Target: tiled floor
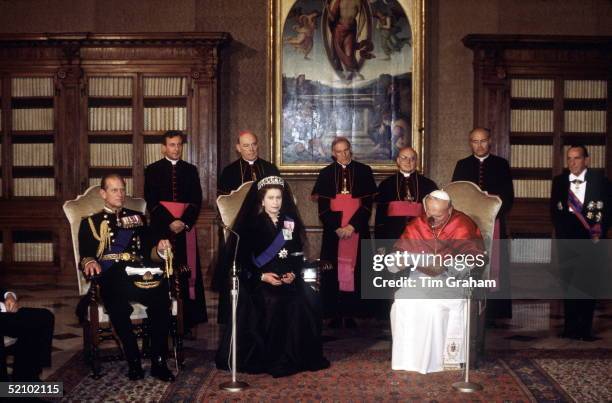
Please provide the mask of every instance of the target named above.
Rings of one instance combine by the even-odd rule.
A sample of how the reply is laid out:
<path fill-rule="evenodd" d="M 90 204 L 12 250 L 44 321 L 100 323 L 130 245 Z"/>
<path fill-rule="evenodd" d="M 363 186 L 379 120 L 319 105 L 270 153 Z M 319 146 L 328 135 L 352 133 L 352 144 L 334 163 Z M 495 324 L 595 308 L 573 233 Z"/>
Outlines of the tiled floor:
<path fill-rule="evenodd" d="M 561 314 L 561 301 L 513 301 L 513 316 L 511 320 L 498 321 L 496 327 L 488 329 L 486 340 L 487 349 L 504 350 L 513 350 L 529 348 L 548 349 L 577 349 L 612 348 L 612 301 L 607 301 L 598 303 L 594 324 L 594 331 L 600 340 L 593 342 L 584 342 L 558 338 L 557 334 L 562 330 L 563 320 Z M 56 316 L 55 334 L 53 342 L 53 367 L 44 371 L 43 378 L 62 366 L 73 354 L 82 348 L 82 332 L 75 315 L 75 308 L 79 298 L 76 294 L 76 288 L 71 287 L 42 285 L 24 285 L 13 288 L 19 295 L 21 306 L 43 307 L 52 311 Z M 343 337 L 370 337 L 374 341 L 372 348 L 388 348 L 391 338 L 387 323 L 373 321 L 360 321 L 360 330 L 325 330 L 325 340 L 332 340 Z M 201 349 L 215 349 L 219 337 L 220 329 L 216 322 L 216 297 L 214 293 L 207 292 L 209 323 L 200 325 L 197 330 L 195 338 L 186 340 L 185 344 L 190 347 Z"/>

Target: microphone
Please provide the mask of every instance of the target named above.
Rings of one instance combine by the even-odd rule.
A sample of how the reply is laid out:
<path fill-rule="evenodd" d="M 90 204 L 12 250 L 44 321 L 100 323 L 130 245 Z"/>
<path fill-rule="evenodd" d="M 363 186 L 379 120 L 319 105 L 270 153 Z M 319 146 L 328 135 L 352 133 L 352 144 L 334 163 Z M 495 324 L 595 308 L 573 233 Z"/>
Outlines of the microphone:
<path fill-rule="evenodd" d="M 435 219 L 432 217 L 428 217 L 427 220 L 430 227 L 432 230 L 435 226 Z"/>

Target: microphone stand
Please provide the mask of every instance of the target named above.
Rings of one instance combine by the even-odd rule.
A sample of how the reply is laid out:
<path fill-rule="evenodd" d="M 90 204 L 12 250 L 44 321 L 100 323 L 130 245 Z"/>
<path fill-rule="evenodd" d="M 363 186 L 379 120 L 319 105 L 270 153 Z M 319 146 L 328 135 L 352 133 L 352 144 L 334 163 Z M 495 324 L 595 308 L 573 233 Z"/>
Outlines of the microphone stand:
<path fill-rule="evenodd" d="M 465 344 L 466 348 L 465 361 L 465 374 L 464 381 L 460 381 L 452 384 L 452 387 L 459 392 L 468 393 L 479 391 L 483 389 L 482 385 L 474 382 L 470 382 L 469 378 L 470 362 L 470 349 L 471 311 L 472 288 L 470 286 L 467 290 L 467 304 L 466 308 L 467 312 L 466 328 L 466 337 Z M 468 278 L 471 278 L 471 268 L 468 274 Z"/>
<path fill-rule="evenodd" d="M 231 357 L 232 364 L 231 367 L 232 380 L 219 385 L 220 389 L 232 392 L 238 392 L 250 386 L 248 383 L 237 380 L 237 308 L 239 288 L 239 283 L 238 272 L 236 263 L 237 257 L 237 253 L 240 240 L 239 234 L 219 220 L 218 223 L 227 231 L 235 235 L 237 240 L 234 252 L 231 275 L 232 285 L 231 292 L 232 316 Z"/>

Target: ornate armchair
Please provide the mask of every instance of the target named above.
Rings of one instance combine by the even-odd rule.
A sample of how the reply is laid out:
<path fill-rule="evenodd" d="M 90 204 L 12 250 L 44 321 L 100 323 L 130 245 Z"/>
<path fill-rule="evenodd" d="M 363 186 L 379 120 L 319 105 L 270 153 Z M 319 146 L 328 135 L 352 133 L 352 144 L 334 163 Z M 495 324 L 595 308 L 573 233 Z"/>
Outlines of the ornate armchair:
<path fill-rule="evenodd" d="M 478 226 L 483 237 L 486 250 L 490 257 L 493 244 L 493 234 L 496 216 L 502 205 L 501 199 L 497 196 L 493 196 L 483 191 L 474 183 L 465 181 L 457 181 L 447 185 L 443 188 L 450 196 L 454 207 L 469 216 Z M 470 333 L 475 336 L 470 339 L 470 351 L 474 353 L 470 358 L 470 367 L 474 367 L 478 359 L 484 353 L 485 337 L 485 321 L 486 295 L 484 290 L 479 289 L 474 291 L 471 313 L 471 326 Z M 490 273 L 490 264 L 486 264 L 481 279 L 489 279 Z"/>
<path fill-rule="evenodd" d="M 99 287 L 94 278 L 90 281 L 86 279 L 79 267 L 80 262 L 78 233 L 81 220 L 103 209 L 103 201 L 99 194 L 100 186 L 92 186 L 74 200 L 66 201 L 62 207 L 70 224 L 72 241 L 78 282 L 79 295 L 89 297 L 84 300 L 87 304 L 83 322 L 83 339 L 85 356 L 92 369 L 93 377 L 97 379 L 101 376 L 101 360 L 122 359 L 123 353 L 118 356 L 108 355 L 101 358 L 100 351 L 100 345 L 105 341 L 113 340 L 121 350 L 121 345 L 112 327 L 99 295 Z M 172 299 L 172 314 L 171 333 L 176 362 L 181 365 L 183 361 L 182 348 L 183 326 L 183 312 L 182 301 L 179 297 L 180 289 L 178 283 L 178 276 L 173 276 L 171 289 Z M 144 357 L 148 355 L 148 337 L 147 332 L 148 324 L 146 312 L 146 307 L 138 303 L 131 303 L 133 310 L 131 317 L 135 332 L 143 339 L 142 348 Z M 126 197 L 124 207 L 144 213 L 146 208 L 145 199 Z"/>

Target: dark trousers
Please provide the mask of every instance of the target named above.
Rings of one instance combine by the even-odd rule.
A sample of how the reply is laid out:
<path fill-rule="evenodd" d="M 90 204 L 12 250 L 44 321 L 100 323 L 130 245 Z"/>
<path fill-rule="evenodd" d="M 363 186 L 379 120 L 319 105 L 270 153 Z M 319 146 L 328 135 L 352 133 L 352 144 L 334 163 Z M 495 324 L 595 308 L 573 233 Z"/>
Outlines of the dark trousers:
<path fill-rule="evenodd" d="M 167 351 L 167 343 L 170 321 L 168 289 L 164 278 L 157 288 L 143 289 L 136 287 L 121 267 L 113 266 L 104 272 L 100 280 L 100 288 L 101 296 L 113 326 L 122 344 L 128 363 L 140 359 L 137 340 L 133 332 L 130 317 L 133 310 L 129 302 L 137 302 L 147 307 L 147 315 L 150 324 L 151 352 L 152 357 L 160 356 L 165 358 Z"/>
<path fill-rule="evenodd" d="M 582 337 L 588 337 L 592 336 L 592 327 L 595 304 L 595 300 L 591 299 L 566 299 L 564 302 L 564 311 L 565 315 L 564 328 L 564 333 L 569 336 Z"/>
<path fill-rule="evenodd" d="M 32 308 L 21 308 L 15 313 L 0 313 L 0 337 L 9 336 L 18 339 L 13 349 L 15 350 L 13 370 L 13 381 L 31 381 L 38 380 L 43 368 L 51 366 L 51 349 L 54 326 L 54 316 L 48 309 Z M 1 345 L 0 357 L 4 360 L 4 344 Z"/>

